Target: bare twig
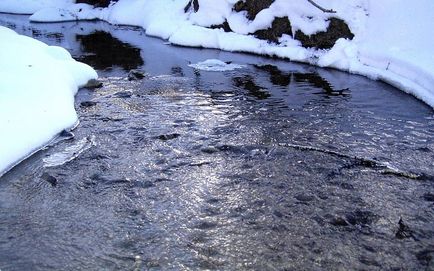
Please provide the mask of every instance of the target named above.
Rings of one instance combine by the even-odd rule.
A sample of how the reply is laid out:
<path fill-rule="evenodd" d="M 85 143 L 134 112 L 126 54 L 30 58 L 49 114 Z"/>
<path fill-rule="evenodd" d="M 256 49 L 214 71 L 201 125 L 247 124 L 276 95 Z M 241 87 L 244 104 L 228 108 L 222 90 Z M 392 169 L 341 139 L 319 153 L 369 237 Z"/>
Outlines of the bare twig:
<path fill-rule="evenodd" d="M 306 0 L 314 6 L 319 9 L 325 13 L 335 13 L 337 12 L 332 9 L 326 9 L 317 4 L 312 0 Z"/>

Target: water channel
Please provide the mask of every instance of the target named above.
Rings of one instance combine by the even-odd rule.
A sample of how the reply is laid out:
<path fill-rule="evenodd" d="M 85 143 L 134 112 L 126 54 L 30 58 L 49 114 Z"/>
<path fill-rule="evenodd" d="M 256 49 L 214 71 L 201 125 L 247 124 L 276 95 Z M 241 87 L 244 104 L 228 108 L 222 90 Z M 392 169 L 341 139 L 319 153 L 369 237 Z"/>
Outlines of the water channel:
<path fill-rule="evenodd" d="M 75 58 L 97 68 L 102 88 L 80 90 L 75 98 L 80 124 L 72 133 L 63 133 L 55 144 L 37 153 L 0 178 L 0 270 L 7 270 L 401 270 L 434 270 L 434 111 L 416 99 L 384 83 L 338 71 L 246 54 L 173 46 L 162 40 L 145 36 L 143 29 L 97 22 L 79 22 L 44 24 L 30 24 L 25 16 L 0 14 L 0 24 L 53 45 L 59 45 L 69 50 Z M 210 72 L 193 69 L 187 65 L 213 58 L 246 66 L 240 69 L 222 72 Z"/>

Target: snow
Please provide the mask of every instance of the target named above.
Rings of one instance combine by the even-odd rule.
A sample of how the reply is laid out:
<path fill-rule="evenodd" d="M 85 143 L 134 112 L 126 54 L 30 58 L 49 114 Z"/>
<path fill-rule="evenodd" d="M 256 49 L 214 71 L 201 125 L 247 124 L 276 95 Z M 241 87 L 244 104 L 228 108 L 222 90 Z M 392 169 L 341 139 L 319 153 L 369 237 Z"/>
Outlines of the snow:
<path fill-rule="evenodd" d="M 210 59 L 194 64 L 190 64 L 189 66 L 195 69 L 207 71 L 213 71 L 217 72 L 226 71 L 231 71 L 237 69 L 243 68 L 245 66 L 243 65 L 228 63 L 224 62 L 217 59 Z"/>
<path fill-rule="evenodd" d="M 74 107 L 74 96 L 79 86 L 85 85 L 89 79 L 97 79 L 97 74 L 91 67 L 73 60 L 68 52 L 61 47 L 49 46 L 31 38 L 19 35 L 13 31 L 4 27 L 0 27 L 0 40 L 5 42 L 0 43 L 0 84 L 0 125 L 1 129 L 0 140 L 0 175 L 5 171 L 47 143 L 63 130 L 74 126 L 78 120 Z"/>
<path fill-rule="evenodd" d="M 28 14 L 32 14 L 37 11 L 49 7 L 56 7 L 72 5 L 76 1 L 72 0 L 64 0 L 60 1 L 56 0 L 2 0 L 0 3 L 0 11 L 7 13 Z"/>
<path fill-rule="evenodd" d="M 335 0 L 316 0 L 319 5 L 335 10 L 336 14 L 324 13 L 305 0 L 275 0 L 268 9 L 261 10 L 252 22 L 246 18 L 246 12 L 236 12 L 231 9 L 236 0 L 223 0 L 216 4 L 215 0 L 200 0 L 200 10 L 196 13 L 191 11 L 183 13 L 187 0 L 121 0 L 104 9 L 91 7 L 84 4 L 71 4 L 71 0 L 54 1 L 50 0 L 4 0 L 0 5 L 0 11 L 12 12 L 35 11 L 30 20 L 38 22 L 100 19 L 116 24 L 125 24 L 143 27 L 148 35 L 160 37 L 178 45 L 213 48 L 231 51 L 246 52 L 279 57 L 320 66 L 336 68 L 387 82 L 419 98 L 434 108 L 434 36 L 429 34 L 434 27 L 434 19 L 430 11 L 434 9 L 434 0 L 421 0 L 410 4 L 402 0 L 355 0 L 351 1 Z M 346 21 L 356 37 L 351 41 L 340 39 L 331 50 L 318 50 L 301 47 L 300 43 L 289 36 L 282 37 L 279 45 L 256 39 L 251 34 L 258 30 L 270 27 L 274 17 L 289 17 L 293 32 L 300 30 L 309 35 L 327 29 L 329 17 L 337 17 Z M 233 32 L 227 33 L 220 29 L 210 29 L 209 26 L 222 24 L 227 21 Z"/>
<path fill-rule="evenodd" d="M 410 4 L 403 0 L 355 0 L 351 1 L 335 0 L 316 0 L 319 5 L 335 10 L 336 14 L 324 13 L 305 0 L 275 0 L 268 9 L 261 10 L 252 22 L 246 18 L 246 12 L 236 12 L 231 9 L 236 0 L 220 0 L 217 5 L 215 0 L 200 0 L 200 10 L 196 13 L 191 11 L 184 13 L 184 8 L 188 0 L 120 0 L 107 8 L 94 8 L 84 4 L 71 4 L 71 0 L 56 1 L 52 0 L 4 0 L 0 5 L 0 11 L 20 13 L 24 10 L 33 12 L 30 20 L 40 22 L 100 19 L 115 24 L 125 24 L 143 27 L 148 35 L 160 37 L 178 45 L 221 49 L 229 51 L 246 52 L 279 57 L 325 67 L 331 67 L 366 76 L 370 78 L 387 82 L 415 96 L 434 107 L 434 36 L 430 34 L 434 26 L 434 19 L 430 11 L 434 9 L 434 0 L 421 0 Z M 345 20 L 355 35 L 354 40 L 339 40 L 331 50 L 319 50 L 301 47 L 300 42 L 287 35 L 280 38 L 280 44 L 275 44 L 257 39 L 251 34 L 258 30 L 270 27 L 274 17 L 289 17 L 293 32 L 300 30 L 309 35 L 327 29 L 329 18 L 333 16 Z M 220 29 L 210 29 L 209 26 L 222 24 L 227 21 L 233 32 L 227 33 Z"/>

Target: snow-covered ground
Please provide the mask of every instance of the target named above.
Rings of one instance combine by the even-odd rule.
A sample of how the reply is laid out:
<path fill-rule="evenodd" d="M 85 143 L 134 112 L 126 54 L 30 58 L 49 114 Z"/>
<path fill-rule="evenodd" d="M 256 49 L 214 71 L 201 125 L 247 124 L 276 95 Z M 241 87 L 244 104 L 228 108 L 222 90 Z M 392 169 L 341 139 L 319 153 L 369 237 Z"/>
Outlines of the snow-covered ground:
<path fill-rule="evenodd" d="M 411 3 L 403 0 L 354 0 L 350 1 L 338 0 L 317 0 L 316 2 L 324 7 L 335 10 L 336 14 L 324 13 L 305 0 L 277 0 L 268 8 L 263 10 L 251 21 L 247 19 L 244 12 L 236 12 L 231 9 L 236 0 L 220 0 L 217 5 L 215 0 L 200 0 L 200 9 L 196 14 L 192 11 L 184 13 L 184 8 L 188 0 L 121 0 L 107 8 L 94 8 L 85 4 L 71 4 L 71 0 L 3 0 L 0 4 L 0 11 L 21 13 L 26 10 L 33 14 L 29 20 L 40 22 L 75 20 L 86 19 L 100 19 L 116 24 L 129 24 L 143 27 L 147 34 L 169 40 L 173 44 L 214 48 L 231 51 L 249 52 L 265 55 L 273 55 L 325 67 L 331 67 L 385 81 L 419 98 L 434 108 L 434 36 L 430 34 L 434 28 L 434 0 L 420 0 Z M 346 21 L 355 37 L 352 41 L 340 39 L 331 50 L 319 50 L 303 48 L 298 41 L 287 35 L 282 35 L 279 45 L 255 38 L 251 33 L 270 26 L 274 18 L 288 16 L 294 33 L 298 29 L 308 35 L 327 29 L 329 17 L 337 17 Z M 227 21 L 233 32 L 227 33 L 220 29 L 209 29 L 208 26 L 220 24 Z"/>
<path fill-rule="evenodd" d="M 47 143 L 60 132 L 75 125 L 78 119 L 74 107 L 74 96 L 79 86 L 85 85 L 89 80 L 98 78 L 96 73 L 90 66 L 75 61 L 67 51 L 61 47 L 49 46 L 36 40 L 18 34 L 11 30 L 0 26 L 0 125 L 1 129 L 0 138 L 0 175 L 6 170 Z"/>

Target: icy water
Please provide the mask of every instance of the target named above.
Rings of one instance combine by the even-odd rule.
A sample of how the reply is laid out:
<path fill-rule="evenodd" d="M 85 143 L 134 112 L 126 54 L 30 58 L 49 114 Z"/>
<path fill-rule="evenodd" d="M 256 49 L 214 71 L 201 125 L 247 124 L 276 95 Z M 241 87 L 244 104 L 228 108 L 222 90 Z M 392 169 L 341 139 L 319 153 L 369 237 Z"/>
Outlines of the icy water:
<path fill-rule="evenodd" d="M 103 87 L 96 89 L 81 89 L 75 99 L 80 122 L 73 135 L 64 132 L 57 144 L 32 156 L 0 179 L 0 270 L 9 270 L 434 270 L 434 115 L 432 109 L 410 96 L 383 83 L 333 70 L 328 70 L 250 55 L 172 46 L 161 40 L 145 36 L 142 30 L 129 27 L 117 27 L 99 22 L 48 24 L 28 24 L 25 16 L 0 15 L 0 23 L 48 43 L 65 47 L 78 59 L 98 69 Z M 208 59 L 218 59 L 244 65 L 242 69 L 223 72 L 204 72 L 187 66 Z M 128 80 L 131 68 L 143 72 L 144 78 Z"/>

